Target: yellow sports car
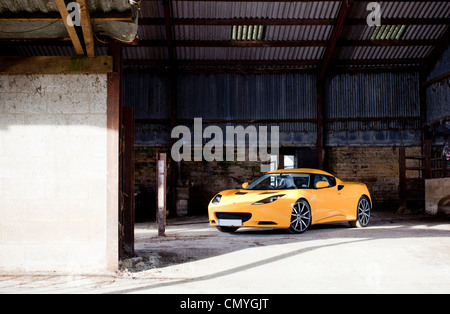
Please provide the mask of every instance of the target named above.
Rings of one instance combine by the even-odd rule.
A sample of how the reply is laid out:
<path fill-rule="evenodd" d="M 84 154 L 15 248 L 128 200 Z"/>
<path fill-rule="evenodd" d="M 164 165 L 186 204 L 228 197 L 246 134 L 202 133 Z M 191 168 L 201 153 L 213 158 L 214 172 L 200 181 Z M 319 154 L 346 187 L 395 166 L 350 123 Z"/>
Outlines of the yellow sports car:
<path fill-rule="evenodd" d="M 265 174 L 250 184 L 246 183 L 242 184 L 242 189 L 228 190 L 220 192 L 211 201 L 208 208 L 210 225 L 216 226 L 222 232 L 234 232 L 240 227 L 263 227 L 287 229 L 290 233 L 304 233 L 311 225 L 330 222 L 348 221 L 351 227 L 365 227 L 369 223 L 372 204 L 370 194 L 365 184 L 352 182 L 344 182 L 324 171 L 313 169 L 282 169 Z"/>

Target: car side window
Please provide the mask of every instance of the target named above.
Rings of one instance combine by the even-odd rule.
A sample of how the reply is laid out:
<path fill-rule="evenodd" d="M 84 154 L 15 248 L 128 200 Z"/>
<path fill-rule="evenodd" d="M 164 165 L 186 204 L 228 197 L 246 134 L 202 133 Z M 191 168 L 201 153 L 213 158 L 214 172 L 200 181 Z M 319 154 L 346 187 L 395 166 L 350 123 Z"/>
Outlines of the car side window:
<path fill-rule="evenodd" d="M 314 187 L 316 186 L 317 182 L 321 181 L 325 181 L 328 182 L 329 186 L 327 188 L 333 187 L 336 186 L 336 180 L 334 177 L 326 175 L 316 174 L 315 176 L 314 183 Z"/>

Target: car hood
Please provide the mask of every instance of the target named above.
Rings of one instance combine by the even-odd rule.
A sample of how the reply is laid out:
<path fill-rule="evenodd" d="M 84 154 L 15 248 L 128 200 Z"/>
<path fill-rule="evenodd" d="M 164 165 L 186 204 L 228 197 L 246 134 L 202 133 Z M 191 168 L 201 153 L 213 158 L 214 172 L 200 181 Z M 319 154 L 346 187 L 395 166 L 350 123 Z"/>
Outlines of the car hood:
<path fill-rule="evenodd" d="M 219 205 L 224 205 L 242 203 L 253 203 L 275 195 L 281 195 L 283 194 L 287 196 L 297 194 L 297 190 L 253 190 L 237 189 L 232 190 L 226 190 L 219 193 L 222 197 Z"/>

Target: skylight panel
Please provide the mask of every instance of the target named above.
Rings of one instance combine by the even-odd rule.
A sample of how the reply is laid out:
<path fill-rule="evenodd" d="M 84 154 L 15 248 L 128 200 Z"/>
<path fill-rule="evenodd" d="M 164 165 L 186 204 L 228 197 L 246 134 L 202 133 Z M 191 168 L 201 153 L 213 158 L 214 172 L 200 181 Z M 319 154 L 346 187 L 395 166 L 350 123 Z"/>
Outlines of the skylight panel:
<path fill-rule="evenodd" d="M 263 25 L 235 25 L 232 27 L 231 36 L 231 40 L 238 41 L 260 41 L 264 40 L 265 32 L 265 26 Z"/>
<path fill-rule="evenodd" d="M 406 25 L 384 25 L 380 26 L 377 26 L 373 27 L 373 29 L 369 37 L 370 40 L 399 40 L 403 34 L 406 28 Z"/>

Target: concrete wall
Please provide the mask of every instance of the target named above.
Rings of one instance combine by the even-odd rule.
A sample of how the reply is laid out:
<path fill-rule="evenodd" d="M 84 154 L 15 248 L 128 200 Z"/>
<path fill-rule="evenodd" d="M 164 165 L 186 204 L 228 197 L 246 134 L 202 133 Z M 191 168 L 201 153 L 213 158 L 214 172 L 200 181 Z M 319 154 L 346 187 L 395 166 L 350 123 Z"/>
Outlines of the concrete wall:
<path fill-rule="evenodd" d="M 107 74 L 71 74 L 67 75 L 0 75 L 0 270 L 42 270 L 79 272 L 115 269 L 117 262 L 110 253 L 118 239 L 110 239 L 107 222 Z"/>
<path fill-rule="evenodd" d="M 446 215 L 450 215 L 450 178 L 439 178 L 435 179 L 430 179 L 426 180 L 426 188 L 425 192 L 426 202 L 426 206 L 425 211 L 429 214 L 434 215 L 440 213 Z"/>

